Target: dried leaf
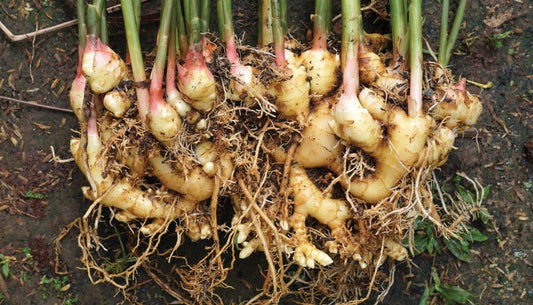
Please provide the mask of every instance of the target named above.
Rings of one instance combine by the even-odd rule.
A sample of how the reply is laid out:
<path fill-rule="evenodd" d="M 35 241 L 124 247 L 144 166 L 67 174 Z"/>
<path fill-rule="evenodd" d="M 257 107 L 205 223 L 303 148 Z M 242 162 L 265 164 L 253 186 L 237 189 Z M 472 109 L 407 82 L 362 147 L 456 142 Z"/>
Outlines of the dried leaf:
<path fill-rule="evenodd" d="M 47 130 L 51 128 L 51 126 L 42 124 L 36 122 L 32 123 L 37 126 L 39 128 L 43 130 Z"/>
<path fill-rule="evenodd" d="M 63 292 L 65 292 L 70 289 L 71 285 L 72 284 L 66 284 L 65 286 L 61 287 L 60 291 Z"/>
<path fill-rule="evenodd" d="M 9 87 L 13 89 L 14 90 L 16 90 L 15 83 L 15 76 L 14 74 L 10 74 L 8 77 L 8 83 Z"/>
<path fill-rule="evenodd" d="M 485 18 L 483 22 L 488 26 L 492 28 L 496 28 L 500 26 L 506 22 L 514 18 L 512 10 L 501 13 L 502 14 L 497 15 L 489 18 Z"/>

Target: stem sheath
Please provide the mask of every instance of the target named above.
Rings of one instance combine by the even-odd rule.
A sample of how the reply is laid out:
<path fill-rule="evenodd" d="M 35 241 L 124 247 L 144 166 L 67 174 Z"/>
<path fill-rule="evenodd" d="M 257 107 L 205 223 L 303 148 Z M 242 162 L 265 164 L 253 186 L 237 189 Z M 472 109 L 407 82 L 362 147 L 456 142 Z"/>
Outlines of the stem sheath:
<path fill-rule="evenodd" d="M 85 16 L 85 1 L 83 0 L 77 0 L 77 9 L 78 29 L 79 49 L 81 54 L 84 49 L 86 44 L 87 26 Z"/>
<path fill-rule="evenodd" d="M 287 65 L 285 56 L 284 41 L 284 32 L 282 27 L 281 16 L 280 0 L 271 0 L 272 10 L 272 25 L 274 41 L 275 49 L 275 58 L 276 66 L 280 68 L 281 67 L 286 67 Z"/>
<path fill-rule="evenodd" d="M 446 64 L 446 52 L 448 36 L 448 26 L 449 4 L 449 0 L 442 0 L 442 5 L 441 20 L 439 36 L 438 60 L 439 64 L 444 67 Z"/>
<path fill-rule="evenodd" d="M 283 31 L 283 35 L 285 36 L 286 35 L 288 31 L 287 18 L 287 0 L 279 0 L 280 20 L 281 27 Z"/>
<path fill-rule="evenodd" d="M 396 58 L 402 57 L 405 58 L 406 52 L 405 48 L 402 48 L 402 44 L 406 39 L 406 34 L 407 30 L 406 25 L 406 13 L 404 9 L 404 5 L 403 0 L 390 0 L 391 22 L 392 38 L 393 50 Z"/>
<path fill-rule="evenodd" d="M 146 75 L 144 69 L 144 64 L 142 55 L 138 29 L 137 26 L 136 17 L 132 0 L 121 0 L 122 9 L 128 47 L 134 80 L 137 82 L 144 82 L 146 79 Z M 137 98 L 137 104 L 140 118 L 144 122 L 146 118 L 146 114 L 149 106 L 149 93 L 146 88 L 138 87 L 136 88 Z"/>
<path fill-rule="evenodd" d="M 220 38 L 221 39 L 225 41 L 226 41 L 225 34 L 225 23 L 224 10 L 222 0 L 217 0 L 217 16 L 218 26 Z"/>
<path fill-rule="evenodd" d="M 448 65 L 450 59 L 452 54 L 453 49 L 455 45 L 460 28 L 463 20 L 466 4 L 466 0 L 460 0 L 454 20 L 450 33 L 447 44 L 446 49 L 446 54 L 445 65 Z"/>
<path fill-rule="evenodd" d="M 94 35 L 95 37 L 99 37 L 100 35 L 100 26 L 99 24 L 100 20 L 100 16 L 99 14 L 96 6 L 92 4 L 88 4 L 87 9 L 87 33 L 90 35 Z"/>
<path fill-rule="evenodd" d="M 259 28 L 258 31 L 258 47 L 262 48 L 267 46 L 273 42 L 272 16 L 272 9 L 271 0 L 259 0 L 260 9 L 258 19 Z"/>
<path fill-rule="evenodd" d="M 189 30 L 189 46 L 195 46 L 197 47 L 200 43 L 200 26 L 201 28 L 198 7 L 198 1 L 196 0 L 185 1 L 188 2 L 188 13 L 186 12 L 188 16 Z"/>
<path fill-rule="evenodd" d="M 324 17 L 326 25 L 326 33 L 330 34 L 332 26 L 332 1 L 330 0 L 325 0 L 326 6 L 325 10 L 326 14 Z"/>
<path fill-rule="evenodd" d="M 141 20 L 141 0 L 133 0 L 133 4 L 135 17 L 137 28 L 137 30 L 140 30 Z"/>
<path fill-rule="evenodd" d="M 410 98 L 408 102 L 408 114 L 412 117 L 418 116 L 422 114 L 422 64 L 423 60 L 422 45 L 422 29 L 421 6 L 421 0 L 411 0 L 409 11 L 410 44 L 409 46 L 410 52 L 410 56 L 409 60 L 410 64 Z"/>
<path fill-rule="evenodd" d="M 360 6 L 360 0 L 342 0 L 342 27 L 341 64 L 343 72 L 343 89 L 345 95 L 358 97 L 357 96 L 359 89 L 359 77 L 358 56 L 360 32 L 360 23 L 359 21 L 361 13 Z"/>
<path fill-rule="evenodd" d="M 167 54 L 168 49 L 169 35 L 169 30 L 171 21 L 173 0 L 164 0 L 163 5 L 161 16 L 160 26 L 158 34 L 158 42 L 155 61 L 152 73 L 152 80 L 151 84 L 150 89 L 151 94 L 156 94 L 162 98 L 162 87 L 163 77 Z"/>
<path fill-rule="evenodd" d="M 331 10 L 331 0 L 315 0 L 315 13 L 313 17 L 313 44 L 312 48 L 315 50 L 327 50 L 327 40 L 326 40 L 328 32 L 327 24 L 327 20 L 328 16 L 331 16 L 331 12 L 328 13 L 328 9 Z"/>
<path fill-rule="evenodd" d="M 342 0 L 342 30 L 341 53 L 341 66 L 344 71 L 348 55 L 349 56 L 353 56 L 358 57 L 359 41 L 361 36 L 360 19 L 361 14 L 360 7 L 360 0 Z"/>
<path fill-rule="evenodd" d="M 179 47 L 181 58 L 184 59 L 188 49 L 187 32 L 181 2 L 180 0 L 176 1 L 176 14 L 177 28 L 179 44 L 180 48 Z"/>
<path fill-rule="evenodd" d="M 176 10 L 172 10 L 172 14 L 170 24 L 169 34 L 168 49 L 167 67 L 166 74 L 166 87 L 167 97 L 171 93 L 177 91 L 176 86 L 176 64 L 177 50 L 179 50 L 179 44 L 177 41 L 176 15 Z"/>
<path fill-rule="evenodd" d="M 235 36 L 234 33 L 233 22 L 231 6 L 231 0 L 218 0 L 217 2 L 219 13 L 219 17 L 223 20 L 219 20 L 219 24 L 222 24 L 221 34 L 222 32 L 225 38 L 227 58 L 231 65 L 236 65 L 240 64 L 240 62 L 236 50 Z"/>
<path fill-rule="evenodd" d="M 201 0 L 200 15 L 200 33 L 204 33 L 208 32 L 209 28 L 210 14 L 210 1 L 208 0 Z"/>
<path fill-rule="evenodd" d="M 109 39 L 107 23 L 107 14 L 106 10 L 105 3 L 104 1 L 101 1 L 101 5 L 99 2 L 100 18 L 100 38 L 102 42 L 106 45 L 110 44 L 109 43 Z"/>

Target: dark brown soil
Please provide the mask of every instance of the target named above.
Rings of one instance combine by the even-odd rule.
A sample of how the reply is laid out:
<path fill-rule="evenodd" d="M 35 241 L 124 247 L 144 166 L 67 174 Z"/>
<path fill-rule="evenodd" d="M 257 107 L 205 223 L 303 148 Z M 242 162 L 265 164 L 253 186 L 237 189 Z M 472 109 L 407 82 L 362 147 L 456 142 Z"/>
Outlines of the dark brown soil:
<path fill-rule="evenodd" d="M 450 181 L 459 171 L 491 188 L 485 205 L 493 216 L 499 232 L 481 223 L 473 224 L 488 236 L 488 241 L 471 245 L 471 263 L 466 263 L 458 260 L 443 247 L 443 254 L 436 257 L 427 254 L 418 256 L 410 266 L 404 263 L 399 266 L 394 286 L 383 304 L 419 304 L 425 285 L 431 281 L 431 266 L 435 266 L 443 283 L 461 287 L 476 295 L 475 304 L 533 304 L 533 238 L 532 229 L 533 209 L 533 159 L 532 155 L 533 117 L 533 22 L 531 14 L 533 7 L 530 1 L 475 0 L 469 2 L 456 51 L 451 63 L 454 74 L 481 84 L 492 83 L 492 87 L 483 89 L 471 84 L 467 86 L 470 91 L 480 96 L 484 106 L 484 111 L 475 131 L 464 132 L 456 141 L 457 147 L 442 170 L 437 173 L 443 183 Z M 70 138 L 78 128 L 76 118 L 70 113 L 23 105 L 0 98 L 0 252 L 4 257 L 0 262 L 0 271 L 5 263 L 9 264 L 8 276 L 0 275 L 0 304 L 116 304 L 120 303 L 167 304 L 173 299 L 163 292 L 142 271 L 138 275 L 141 285 L 129 291 L 135 297 L 128 302 L 109 285 L 93 285 L 79 260 L 81 255 L 74 232 L 64 238 L 57 266 L 53 242 L 70 222 L 84 213 L 89 204 L 81 195 L 80 186 L 85 185 L 84 179 L 73 162 L 62 163 L 52 160 L 52 146 L 58 159 L 70 159 L 68 148 Z M 75 73 L 77 61 L 77 31 L 74 26 L 26 40 L 12 43 L 5 35 L 0 35 L 0 95 L 65 109 L 69 108 L 67 92 Z M 1 0 L 0 21 L 16 35 L 69 20 L 74 14 L 72 7 L 64 1 L 41 1 Z M 222 295 L 236 302 L 262 288 L 253 286 L 262 277 L 257 267 L 264 263 L 258 254 L 238 264 L 228 281 L 236 290 L 226 290 Z M 293 8 L 288 12 L 296 38 L 305 42 L 310 27 L 309 16 L 311 9 Z M 255 14 L 245 1 L 234 1 L 238 14 L 237 29 L 247 28 L 247 41 L 254 42 Z M 434 50 L 437 40 L 439 15 L 437 1 L 433 1 L 426 10 L 424 31 Z M 122 24 L 112 24 L 112 47 L 122 54 L 124 49 Z M 436 295 L 429 298 L 436 304 L 444 303 Z M 146 31 L 153 31 L 154 24 L 146 24 Z M 453 10 L 459 1 L 452 1 Z M 116 251 L 110 248 L 110 257 Z"/>

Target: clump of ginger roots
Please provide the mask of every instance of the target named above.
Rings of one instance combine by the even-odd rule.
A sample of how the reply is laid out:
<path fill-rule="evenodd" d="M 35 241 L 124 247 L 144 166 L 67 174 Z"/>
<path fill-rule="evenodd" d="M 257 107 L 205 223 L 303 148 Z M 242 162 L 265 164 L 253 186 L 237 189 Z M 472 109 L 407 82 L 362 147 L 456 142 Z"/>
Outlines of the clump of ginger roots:
<path fill-rule="evenodd" d="M 84 78 L 78 77 L 71 93 L 71 101 L 81 126 L 81 135 L 71 140 L 71 152 L 90 185 L 82 190 L 86 198 L 112 209 L 115 220 L 130 224 L 138 222 L 140 232 L 149 236 L 165 230 L 172 221 L 193 240 L 214 239 L 217 251 L 227 250 L 232 244 L 222 246 L 217 233 L 225 224 L 242 260 L 256 251 L 264 251 L 269 267 L 269 282 L 275 295 L 286 293 L 283 270 L 285 254 L 300 267 L 336 266 L 346 260 L 355 261 L 362 271 L 381 265 L 388 258 L 399 261 L 407 259 L 408 252 L 402 241 L 408 228 L 421 211 L 406 208 L 415 206 L 413 193 L 421 193 L 412 182 L 422 173 L 443 165 L 453 146 L 456 131 L 475 124 L 482 107 L 478 99 L 466 91 L 464 80 L 452 85 L 451 81 L 426 83 L 436 93 L 425 101 L 428 106 L 411 113 L 409 96 L 400 101 L 398 88 L 405 90 L 407 79 L 384 65 L 380 55 L 374 53 L 365 45 L 351 49 L 343 64 L 342 87 L 337 87 L 340 65 L 339 55 L 329 52 L 323 40 L 304 53 L 297 53 L 276 44 L 275 60 L 263 50 L 241 61 L 237 56 L 233 32 L 228 30 L 226 41 L 229 65 L 216 61 L 207 67 L 200 44 L 190 48 L 184 65 L 178 67 L 177 84 L 174 64 L 177 58 L 168 61 L 166 97 L 176 119 L 157 125 L 162 121 L 149 112 L 146 118 L 135 105 L 141 97 L 127 83 L 133 73 L 113 51 L 96 40 L 89 44 L 84 54 L 82 72 L 89 85 L 84 93 Z M 218 223 L 217 214 L 223 200 L 232 200 L 235 214 L 230 224 Z M 101 75 L 95 63 L 104 63 L 113 70 Z M 261 106 L 267 101 L 276 111 L 265 116 Z M 162 99 L 162 78 L 157 86 L 151 88 Z M 220 252 L 213 259 L 220 261 Z"/>

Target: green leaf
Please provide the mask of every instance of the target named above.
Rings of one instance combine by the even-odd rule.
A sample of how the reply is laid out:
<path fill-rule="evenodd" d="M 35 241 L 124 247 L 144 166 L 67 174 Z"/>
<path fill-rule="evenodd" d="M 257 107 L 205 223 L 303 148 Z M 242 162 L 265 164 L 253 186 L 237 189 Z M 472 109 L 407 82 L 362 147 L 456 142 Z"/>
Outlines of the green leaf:
<path fill-rule="evenodd" d="M 489 221 L 491 217 L 489 213 L 486 208 L 482 208 L 479 212 L 479 214 L 478 214 L 481 220 L 484 224 L 487 224 Z"/>
<path fill-rule="evenodd" d="M 433 254 L 434 246 L 434 238 L 430 238 L 428 243 L 427 245 L 427 249 L 428 253 Z"/>
<path fill-rule="evenodd" d="M 72 305 L 77 303 L 78 301 L 77 297 L 75 296 L 70 298 L 69 298 L 65 301 L 64 305 Z"/>
<path fill-rule="evenodd" d="M 43 284 L 48 284 L 50 283 L 50 279 L 46 277 L 46 275 L 42 277 L 41 282 Z"/>
<path fill-rule="evenodd" d="M 455 185 L 460 185 L 461 181 L 462 181 L 462 177 L 458 175 L 455 175 L 453 179 L 452 179 Z"/>
<path fill-rule="evenodd" d="M 479 242 L 487 241 L 488 237 L 475 228 L 470 228 L 468 236 L 469 235 L 471 238 L 471 240 Z"/>
<path fill-rule="evenodd" d="M 9 275 L 9 271 L 10 272 L 9 266 L 7 262 L 4 262 L 2 265 L 2 273 L 6 279 Z"/>
<path fill-rule="evenodd" d="M 456 303 L 465 304 L 469 300 L 473 299 L 475 296 L 466 290 L 460 287 L 456 286 L 452 286 L 445 284 L 441 284 L 443 285 L 436 286 L 436 290 L 439 294 L 440 297 L 444 299 L 446 304 L 452 304 Z"/>
<path fill-rule="evenodd" d="M 486 185 L 488 186 L 483 187 L 483 199 L 486 199 L 488 196 L 490 189 L 490 185 Z"/>
<path fill-rule="evenodd" d="M 424 222 L 421 217 L 417 217 L 415 221 L 415 225 L 414 229 L 417 230 L 421 230 Z"/>
<path fill-rule="evenodd" d="M 441 250 L 437 240 L 434 238 L 432 239 L 434 246 L 434 247 L 437 253 L 440 254 L 441 254 Z"/>
<path fill-rule="evenodd" d="M 27 247 L 22 248 L 22 252 L 25 254 L 25 258 L 28 259 L 32 257 L 31 252 L 31 248 L 26 246 Z"/>
<path fill-rule="evenodd" d="M 39 193 L 34 193 L 33 191 L 29 190 L 24 194 L 25 199 L 26 198 L 38 199 L 41 200 L 46 199 L 46 195 Z"/>
<path fill-rule="evenodd" d="M 430 229 L 432 232 L 433 230 L 433 223 L 429 220 L 428 219 L 422 220 L 421 216 L 420 218 L 419 216 L 415 221 L 415 230 L 425 230 Z"/>
<path fill-rule="evenodd" d="M 440 286 L 441 284 L 440 279 L 438 275 L 437 271 L 435 267 L 430 268 L 432 269 L 432 276 L 433 280 L 435 283 L 435 287 Z"/>
<path fill-rule="evenodd" d="M 436 248 L 439 253 L 441 249 L 438 249 L 438 244 L 435 239 L 434 225 L 431 221 L 427 219 L 424 220 L 420 217 L 415 220 L 415 226 L 416 234 L 414 240 L 415 247 L 417 254 L 427 251 L 428 253 L 432 254 Z"/>
<path fill-rule="evenodd" d="M 430 294 L 430 292 L 427 282 L 425 286 L 424 292 L 420 300 L 419 305 L 426 305 Z"/>
<path fill-rule="evenodd" d="M 432 237 L 434 236 L 434 228 L 432 223 L 431 222 L 431 226 L 426 228 L 426 231 L 425 229 L 427 236 Z"/>
<path fill-rule="evenodd" d="M 426 251 L 429 242 L 429 238 L 427 235 L 423 234 L 418 234 L 416 235 L 415 236 L 415 242 L 414 240 L 415 248 L 419 254 L 423 252 Z"/>
<path fill-rule="evenodd" d="M 470 262 L 471 261 L 469 248 L 468 246 L 468 242 L 459 240 L 454 238 L 449 238 L 451 239 L 444 239 L 444 242 L 446 246 L 454 256 L 455 256 L 461 260 L 466 262 Z"/>
<path fill-rule="evenodd" d="M 457 183 L 456 187 L 459 194 L 464 201 L 469 204 L 472 205 L 474 204 L 474 197 L 472 193 L 462 185 L 458 184 Z"/>
<path fill-rule="evenodd" d="M 493 34 L 490 36 L 488 38 L 489 45 L 496 48 L 501 48 L 503 45 L 503 40 L 504 40 L 509 36 L 512 34 L 512 30 L 507 31 L 502 33 L 497 33 Z"/>
<path fill-rule="evenodd" d="M 459 239 L 458 242 L 461 247 L 462 250 L 466 252 L 470 253 L 469 248 L 470 243 L 469 240 L 465 239 Z"/>

